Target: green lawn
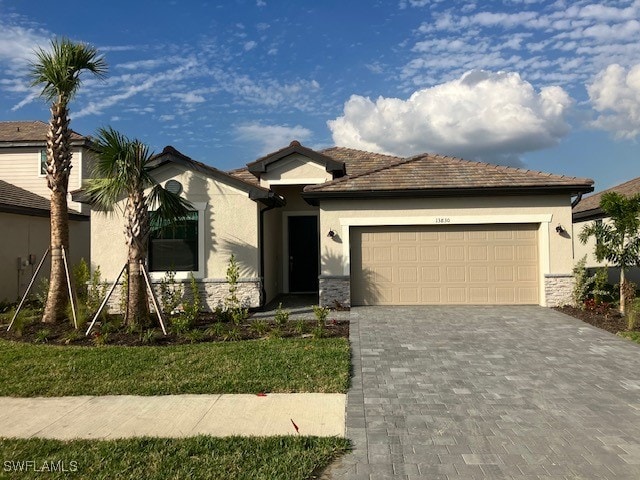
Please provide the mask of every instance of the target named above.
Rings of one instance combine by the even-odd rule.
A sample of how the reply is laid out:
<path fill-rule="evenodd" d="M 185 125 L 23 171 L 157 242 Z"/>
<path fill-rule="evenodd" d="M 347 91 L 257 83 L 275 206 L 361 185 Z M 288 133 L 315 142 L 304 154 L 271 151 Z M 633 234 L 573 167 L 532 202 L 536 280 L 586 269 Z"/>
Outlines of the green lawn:
<path fill-rule="evenodd" d="M 348 441 L 340 438 L 294 437 L 243 438 L 239 437 L 219 438 L 200 436 L 183 439 L 138 438 L 106 441 L 90 440 L 65 441 L 41 439 L 0 439 L 0 478 L 15 479 L 114 479 L 211 479 L 292 480 L 309 478 L 314 471 L 327 465 L 334 457 L 348 449 Z M 65 468 L 66 472 L 50 472 L 55 468 L 59 470 Z M 20 465 L 29 471 L 19 472 Z"/>
<path fill-rule="evenodd" d="M 89 347 L 38 345 L 0 340 L 0 396 L 30 397 L 35 396 L 100 395 L 144 395 L 277 392 L 306 392 L 345 393 L 348 387 L 350 362 L 348 340 L 341 338 L 325 339 L 275 339 L 222 343 L 205 343 L 172 346 L 126 347 L 115 346 Z"/>
<path fill-rule="evenodd" d="M 618 335 L 622 337 L 630 340 L 640 344 L 640 332 L 636 331 L 629 331 L 625 332 L 619 332 Z"/>

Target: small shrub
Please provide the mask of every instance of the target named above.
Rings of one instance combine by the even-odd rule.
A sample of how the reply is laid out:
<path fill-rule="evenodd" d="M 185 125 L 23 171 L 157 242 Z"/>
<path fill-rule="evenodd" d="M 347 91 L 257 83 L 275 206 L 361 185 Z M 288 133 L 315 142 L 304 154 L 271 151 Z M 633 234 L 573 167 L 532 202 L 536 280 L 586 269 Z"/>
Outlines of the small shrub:
<path fill-rule="evenodd" d="M 301 335 L 305 333 L 306 329 L 307 322 L 303 319 L 297 319 L 295 323 L 294 329 L 297 334 Z"/>
<path fill-rule="evenodd" d="M 38 311 L 40 315 L 44 312 L 44 307 L 46 303 L 48 295 L 49 289 L 49 278 L 42 278 L 39 283 L 35 291 L 32 306 Z"/>
<path fill-rule="evenodd" d="M 317 322 L 320 323 L 324 324 L 330 312 L 330 311 L 327 307 L 315 306 L 314 304 L 313 308 L 314 314 L 316 317 Z"/>
<path fill-rule="evenodd" d="M 269 334 L 268 333 L 269 338 L 277 339 L 282 338 L 283 334 L 282 330 L 279 326 L 275 326 L 270 329 Z"/>
<path fill-rule="evenodd" d="M 140 334 L 139 339 L 141 343 L 146 344 L 151 344 L 155 343 L 156 335 L 154 330 L 152 329 L 147 329 L 145 330 L 140 332 Z"/>
<path fill-rule="evenodd" d="M 238 285 L 237 285 L 240 275 L 240 271 L 234 254 L 232 254 L 230 258 L 226 273 L 226 279 L 229 286 L 229 294 L 225 300 L 225 305 L 226 309 L 231 311 L 240 308 L 240 301 L 237 296 Z"/>
<path fill-rule="evenodd" d="M 185 333 L 181 335 L 191 343 L 195 343 L 199 342 L 203 340 L 205 336 L 204 332 L 198 329 L 193 329 L 186 332 Z"/>
<path fill-rule="evenodd" d="M 238 308 L 231 311 L 232 322 L 233 320 L 234 325 L 239 326 L 242 322 L 248 318 L 248 310 L 245 308 Z"/>
<path fill-rule="evenodd" d="M 269 326 L 267 322 L 263 319 L 258 319 L 251 322 L 251 330 L 255 332 L 258 336 L 264 336 L 268 330 Z"/>
<path fill-rule="evenodd" d="M 186 315 L 182 314 L 182 315 L 177 316 L 170 319 L 172 327 L 175 333 L 180 334 L 178 335 L 184 334 L 192 329 L 193 327 L 191 319 Z"/>
<path fill-rule="evenodd" d="M 68 345 L 69 344 L 79 340 L 83 337 L 83 335 L 79 330 L 73 329 L 65 333 L 61 338 L 62 342 Z"/>
<path fill-rule="evenodd" d="M 183 317 L 188 324 L 187 330 L 192 329 L 201 312 L 202 308 L 201 298 L 200 294 L 199 287 L 192 273 L 190 273 L 189 284 L 189 290 L 190 294 L 189 299 L 185 299 L 183 302 L 183 311 L 179 317 Z"/>
<path fill-rule="evenodd" d="M 109 334 L 117 332 L 119 328 L 119 326 L 118 322 L 114 320 L 110 321 L 102 322 L 100 326 L 100 333 L 105 334 Z"/>
<path fill-rule="evenodd" d="M 205 335 L 211 337 L 222 337 L 225 331 L 225 325 L 221 322 L 218 321 L 209 327 L 205 330 Z"/>
<path fill-rule="evenodd" d="M 602 267 L 597 269 L 593 276 L 593 285 L 590 293 L 597 304 L 604 302 L 605 297 L 609 296 L 608 285 L 608 274 L 607 267 Z"/>
<path fill-rule="evenodd" d="M 167 271 L 161 281 L 160 286 L 160 300 L 162 311 L 166 316 L 176 313 L 178 308 L 183 302 L 183 291 L 182 287 L 175 279 L 176 272 L 172 271 Z"/>
<path fill-rule="evenodd" d="M 35 337 L 35 342 L 38 343 L 48 343 L 51 332 L 49 329 L 41 329 L 36 332 Z"/>
<path fill-rule="evenodd" d="M 593 298 L 591 298 L 584 301 L 584 309 L 598 314 L 604 315 L 608 314 L 611 307 L 611 304 L 607 302 L 598 302 Z"/>
<path fill-rule="evenodd" d="M 83 257 L 72 269 L 72 275 L 76 290 L 76 294 L 78 298 L 78 301 L 87 302 L 89 283 L 91 279 L 91 274 L 89 266 Z"/>
<path fill-rule="evenodd" d="M 636 297 L 630 304 L 627 314 L 627 329 L 630 331 L 636 330 L 638 326 L 638 320 L 640 317 L 640 299 Z"/>
<path fill-rule="evenodd" d="M 109 340 L 109 336 L 110 336 L 108 332 L 96 332 L 93 337 L 92 339 L 92 343 L 96 346 L 102 346 L 107 344 Z"/>
<path fill-rule="evenodd" d="M 241 331 L 235 326 L 230 329 L 224 334 L 223 339 L 226 341 L 236 341 L 240 340 L 241 336 Z"/>
<path fill-rule="evenodd" d="M 312 332 L 313 338 L 320 339 L 320 338 L 324 338 L 326 336 L 326 332 L 323 324 L 318 323 L 313 329 Z"/>
<path fill-rule="evenodd" d="M 574 283 L 572 294 L 572 299 L 575 306 L 583 307 L 586 299 L 588 298 L 593 280 L 587 273 L 586 264 L 587 256 L 585 255 L 578 261 L 576 263 L 573 269 Z"/>
<path fill-rule="evenodd" d="M 286 325 L 289 320 L 290 313 L 285 309 L 282 308 L 282 303 L 279 303 L 278 307 L 275 314 L 274 319 L 275 322 L 277 326 L 283 327 Z"/>

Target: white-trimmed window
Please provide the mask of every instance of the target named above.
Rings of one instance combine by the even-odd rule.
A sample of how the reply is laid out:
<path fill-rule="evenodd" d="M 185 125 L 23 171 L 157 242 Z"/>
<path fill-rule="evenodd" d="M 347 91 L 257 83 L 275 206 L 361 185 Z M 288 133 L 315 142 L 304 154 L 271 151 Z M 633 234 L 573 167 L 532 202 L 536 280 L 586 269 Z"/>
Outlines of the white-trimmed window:
<path fill-rule="evenodd" d="M 161 279 L 167 271 L 176 271 L 176 279 L 186 279 L 191 272 L 197 278 L 202 278 L 204 274 L 204 222 L 206 203 L 193 202 L 194 209 L 186 219 L 169 223 L 160 221 L 155 215 L 155 211 L 150 211 L 151 229 L 148 248 L 148 267 L 152 277 Z"/>
<path fill-rule="evenodd" d="M 46 151 L 47 150 L 43 149 L 39 151 L 39 176 L 45 176 L 47 173 L 47 156 Z"/>

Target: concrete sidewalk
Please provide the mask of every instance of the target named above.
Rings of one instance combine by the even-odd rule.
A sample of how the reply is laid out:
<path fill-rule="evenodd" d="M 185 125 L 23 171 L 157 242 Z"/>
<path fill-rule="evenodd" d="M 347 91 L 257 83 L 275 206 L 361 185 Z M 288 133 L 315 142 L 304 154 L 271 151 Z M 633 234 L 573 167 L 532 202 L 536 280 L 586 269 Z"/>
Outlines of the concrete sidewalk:
<path fill-rule="evenodd" d="M 140 396 L 78 396 L 74 397 L 26 398 L 0 397 L 0 437 L 28 438 L 33 437 L 64 439 L 84 438 L 89 439 L 107 439 L 146 436 L 169 437 L 186 437 L 202 434 L 220 437 L 233 435 L 248 436 L 268 436 L 297 434 L 292 421 L 298 426 L 300 435 L 329 436 L 345 436 L 345 394 L 300 393 L 296 394 L 269 394 L 262 396 L 248 394 Z"/>

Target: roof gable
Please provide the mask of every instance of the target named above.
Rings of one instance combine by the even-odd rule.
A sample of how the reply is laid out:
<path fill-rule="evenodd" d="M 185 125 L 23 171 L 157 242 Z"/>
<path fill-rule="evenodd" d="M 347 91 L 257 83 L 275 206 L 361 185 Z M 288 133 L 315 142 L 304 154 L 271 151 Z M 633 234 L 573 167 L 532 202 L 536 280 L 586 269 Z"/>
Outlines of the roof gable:
<path fill-rule="evenodd" d="M 249 194 L 249 198 L 268 204 L 273 202 L 278 203 L 282 200 L 269 190 L 258 185 L 246 181 L 237 175 L 233 175 L 198 161 L 194 160 L 180 152 L 172 146 L 166 146 L 160 154 L 155 155 L 152 159 L 152 168 L 158 168 L 169 163 L 173 163 L 203 174 L 208 177 L 220 180 Z"/>
<path fill-rule="evenodd" d="M 296 154 L 306 157 L 312 161 L 323 166 L 327 172 L 331 173 L 336 177 L 344 175 L 344 163 L 336 160 L 326 155 L 303 146 L 299 142 L 294 139 L 289 146 L 267 155 L 251 163 L 247 164 L 247 170 L 257 177 L 262 173 L 267 172 L 270 166 L 285 159 L 290 156 Z"/>

